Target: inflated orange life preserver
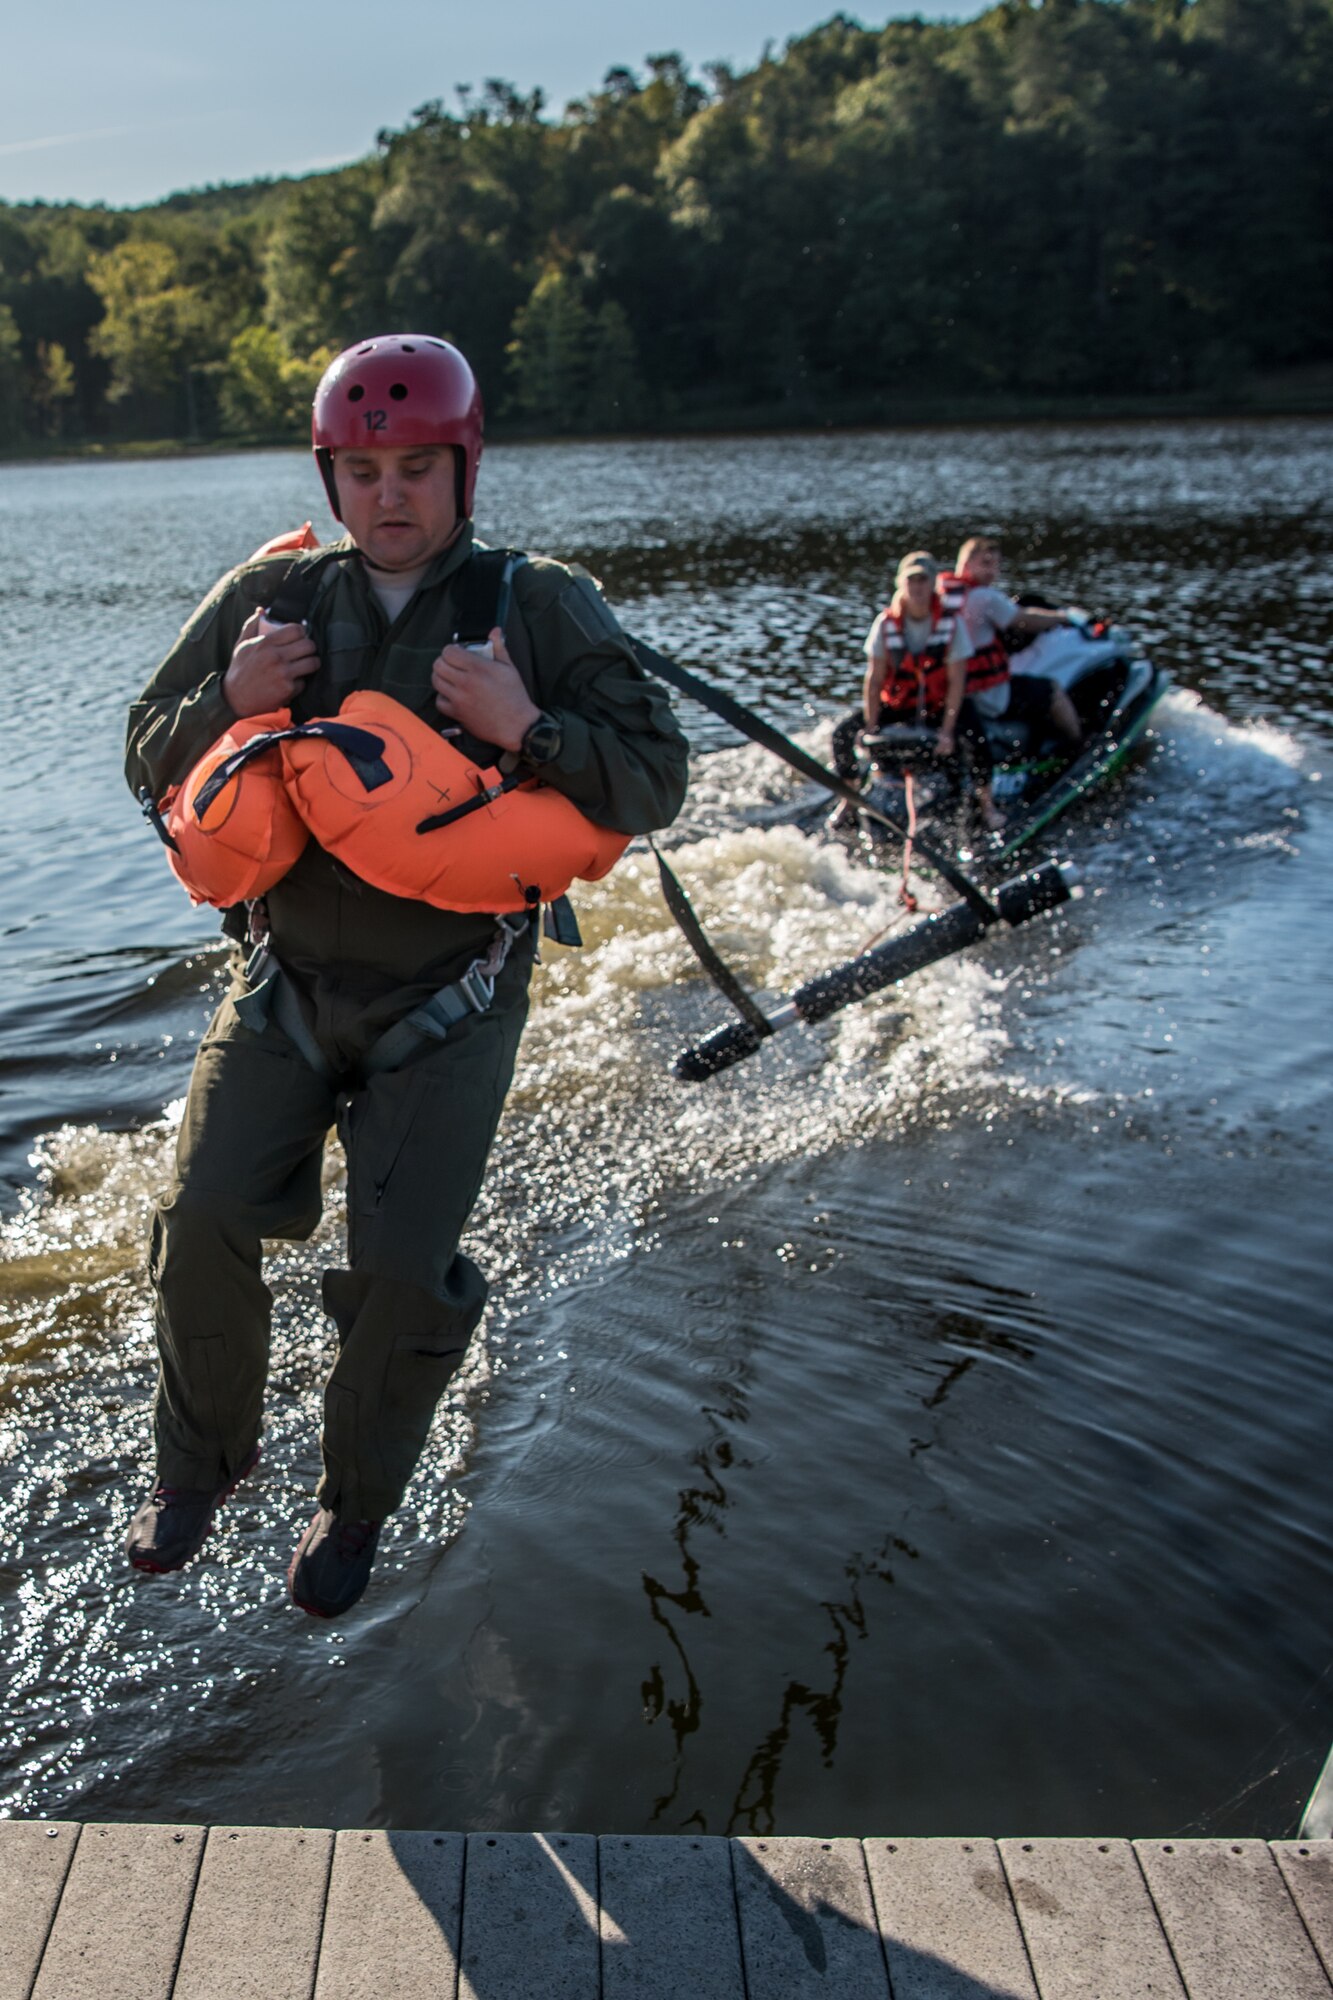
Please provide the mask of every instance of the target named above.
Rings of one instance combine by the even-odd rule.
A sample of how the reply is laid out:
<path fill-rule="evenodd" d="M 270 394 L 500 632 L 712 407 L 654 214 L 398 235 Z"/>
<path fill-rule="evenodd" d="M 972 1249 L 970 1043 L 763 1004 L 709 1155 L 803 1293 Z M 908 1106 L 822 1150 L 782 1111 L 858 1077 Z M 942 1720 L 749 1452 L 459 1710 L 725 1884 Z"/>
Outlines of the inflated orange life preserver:
<path fill-rule="evenodd" d="M 296 553 L 317 549 L 321 546 L 318 536 L 314 533 L 311 521 L 307 521 L 300 528 L 288 531 L 271 538 L 254 552 L 247 560 L 253 562 L 265 557 L 282 553 Z"/>
<path fill-rule="evenodd" d="M 482 770 L 409 710 L 385 695 L 365 690 L 350 695 L 336 720 L 322 719 L 294 728 L 287 708 L 234 722 L 155 809 L 146 797 L 144 806 L 167 841 L 169 864 L 194 901 L 226 908 L 262 895 L 286 874 L 313 836 L 374 887 L 461 912 L 511 912 L 562 895 L 574 879 L 600 880 L 622 855 L 630 837 L 598 826 L 560 792 L 532 777 Z M 250 559 L 320 548 L 310 522 L 266 542 Z"/>
<path fill-rule="evenodd" d="M 260 737 L 290 727 L 290 711 L 283 709 L 236 721 L 193 766 L 183 783 L 166 794 L 160 809 L 168 836 L 168 863 L 195 903 L 208 902 L 222 908 L 262 895 L 288 872 L 308 842 L 308 831 L 288 795 L 280 750 L 276 743 L 224 773 L 222 767 Z"/>
<path fill-rule="evenodd" d="M 413 712 L 380 691 L 358 690 L 344 701 L 336 721 L 380 739 L 390 778 L 369 790 L 336 742 L 312 735 L 283 742 L 282 753 L 289 797 L 315 840 L 363 879 L 386 892 L 462 912 L 514 912 L 565 893 L 574 879 L 597 880 L 621 857 L 631 836 L 597 826 L 558 790 L 534 778 L 480 768 Z"/>

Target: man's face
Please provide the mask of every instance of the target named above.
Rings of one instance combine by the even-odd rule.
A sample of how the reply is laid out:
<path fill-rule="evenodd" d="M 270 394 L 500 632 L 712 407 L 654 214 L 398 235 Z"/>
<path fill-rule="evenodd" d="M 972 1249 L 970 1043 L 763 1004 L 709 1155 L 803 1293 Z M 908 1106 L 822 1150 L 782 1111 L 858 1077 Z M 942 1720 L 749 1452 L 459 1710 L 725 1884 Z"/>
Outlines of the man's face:
<path fill-rule="evenodd" d="M 932 595 L 932 580 L 928 574 L 915 570 L 904 578 L 902 588 L 908 614 L 914 618 L 923 618 L 929 614 Z"/>
<path fill-rule="evenodd" d="M 1001 566 L 1001 553 L 998 543 L 988 542 L 980 545 L 969 557 L 967 568 L 968 579 L 978 586 L 993 587 L 998 580 Z"/>
<path fill-rule="evenodd" d="M 334 468 L 343 521 L 360 551 L 373 566 L 388 571 L 420 568 L 449 544 L 459 525 L 455 475 L 455 447 L 435 445 L 403 448 L 357 448 L 336 452 Z"/>

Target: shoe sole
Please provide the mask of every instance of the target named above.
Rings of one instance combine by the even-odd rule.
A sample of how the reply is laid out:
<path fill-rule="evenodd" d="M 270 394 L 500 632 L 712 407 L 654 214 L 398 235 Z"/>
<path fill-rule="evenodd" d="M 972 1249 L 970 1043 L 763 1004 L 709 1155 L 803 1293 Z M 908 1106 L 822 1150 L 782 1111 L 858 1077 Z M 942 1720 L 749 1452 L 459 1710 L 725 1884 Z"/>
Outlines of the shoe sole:
<path fill-rule="evenodd" d="M 200 1553 L 215 1522 L 218 1509 L 233 1495 L 239 1485 L 257 1467 L 261 1457 L 261 1448 L 255 1447 L 252 1454 L 238 1470 L 231 1482 L 218 1493 L 207 1523 L 197 1545 L 175 1562 L 167 1564 L 129 1554 L 129 1564 L 139 1573 L 157 1575 L 174 1573 L 189 1564 Z"/>

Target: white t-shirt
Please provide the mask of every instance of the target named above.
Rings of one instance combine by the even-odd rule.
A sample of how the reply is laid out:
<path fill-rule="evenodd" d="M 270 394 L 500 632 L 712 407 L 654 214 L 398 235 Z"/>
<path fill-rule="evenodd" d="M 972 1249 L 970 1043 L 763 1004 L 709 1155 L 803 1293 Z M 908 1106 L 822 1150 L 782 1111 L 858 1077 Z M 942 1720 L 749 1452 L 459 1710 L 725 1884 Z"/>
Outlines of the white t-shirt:
<path fill-rule="evenodd" d="M 395 621 L 415 593 L 429 564 L 423 565 L 410 572 L 397 571 L 391 572 L 381 571 L 366 563 L 366 572 L 371 589 L 381 604 L 391 624 Z"/>
<path fill-rule="evenodd" d="M 997 635 L 1007 630 L 1018 615 L 1021 607 L 1004 592 L 995 587 L 969 586 L 964 597 L 961 618 L 969 633 L 972 651 L 980 651 L 991 644 Z M 1007 678 L 993 687 L 972 691 L 970 698 L 976 708 L 984 715 L 994 718 L 1005 714 L 1009 700 L 1009 683 Z"/>

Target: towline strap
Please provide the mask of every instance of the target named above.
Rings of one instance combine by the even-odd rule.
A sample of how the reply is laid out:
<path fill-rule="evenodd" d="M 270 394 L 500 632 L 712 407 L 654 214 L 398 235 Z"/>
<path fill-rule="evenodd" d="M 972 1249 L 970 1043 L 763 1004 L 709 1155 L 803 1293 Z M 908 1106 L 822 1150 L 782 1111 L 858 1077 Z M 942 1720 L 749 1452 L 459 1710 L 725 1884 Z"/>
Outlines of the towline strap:
<path fill-rule="evenodd" d="M 773 1025 L 750 993 L 712 945 L 697 916 L 682 885 L 649 834 L 647 839 L 657 861 L 663 895 L 669 910 L 707 973 L 724 996 L 761 1039 L 775 1032 Z"/>
<path fill-rule="evenodd" d="M 906 844 L 909 833 L 897 820 L 867 800 L 862 793 L 728 693 L 709 684 L 640 639 L 630 637 L 631 647 L 644 670 L 686 694 L 806 777 L 824 787 L 885 828 Z M 961 896 L 986 925 L 1002 921 L 1002 914 L 976 882 L 917 834 L 913 843 L 919 853 Z"/>

